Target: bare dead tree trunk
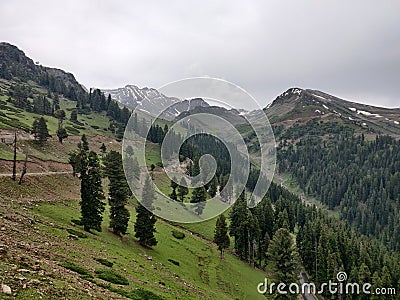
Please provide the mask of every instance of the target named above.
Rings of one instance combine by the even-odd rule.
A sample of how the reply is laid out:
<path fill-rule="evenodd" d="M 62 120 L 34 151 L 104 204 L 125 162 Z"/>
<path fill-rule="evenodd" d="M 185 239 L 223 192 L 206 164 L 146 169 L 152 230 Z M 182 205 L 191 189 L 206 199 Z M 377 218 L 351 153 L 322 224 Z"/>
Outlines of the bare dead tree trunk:
<path fill-rule="evenodd" d="M 19 182 L 20 186 L 22 183 L 24 175 L 27 173 L 27 165 L 28 157 L 28 153 L 26 153 L 25 158 L 25 159 L 24 163 L 23 168 Z"/>
<path fill-rule="evenodd" d="M 15 131 L 14 144 L 14 150 L 13 165 L 13 169 L 12 180 L 15 181 L 16 181 L 16 168 L 17 152 L 17 131 Z"/>

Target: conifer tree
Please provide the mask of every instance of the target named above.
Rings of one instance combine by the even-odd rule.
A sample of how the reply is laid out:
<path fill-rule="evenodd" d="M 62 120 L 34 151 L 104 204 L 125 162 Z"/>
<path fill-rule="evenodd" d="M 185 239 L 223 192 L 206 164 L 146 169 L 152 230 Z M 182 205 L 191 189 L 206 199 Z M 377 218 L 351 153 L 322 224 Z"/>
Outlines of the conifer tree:
<path fill-rule="evenodd" d="M 151 178 L 147 177 L 143 188 L 142 199 L 143 204 L 139 202 L 139 205 L 136 210 L 137 214 L 135 225 L 134 224 L 135 237 L 139 239 L 139 243 L 144 246 L 154 246 L 158 243 L 154 235 L 156 231 L 155 226 L 156 218 L 152 212 L 146 208 L 153 208 L 153 202 L 155 199 L 155 193 L 151 183 Z"/>
<path fill-rule="evenodd" d="M 88 151 L 89 151 L 89 146 L 87 138 L 85 134 L 83 134 L 81 140 L 81 146 L 83 150 Z"/>
<path fill-rule="evenodd" d="M 173 200 L 177 201 L 178 199 L 177 192 L 176 194 L 176 189 L 173 189 L 170 195 L 170 198 Z"/>
<path fill-rule="evenodd" d="M 285 228 L 280 228 L 275 234 L 270 242 L 267 255 L 269 260 L 269 264 L 270 271 L 274 273 L 276 278 L 280 282 L 289 283 L 293 282 L 296 278 L 296 260 L 294 244 L 291 236 L 289 230 Z"/>
<path fill-rule="evenodd" d="M 35 120 L 33 124 L 33 130 L 32 130 L 36 139 L 40 146 L 43 146 L 44 144 L 50 136 L 48 130 L 47 126 L 46 121 L 43 117 L 40 118 Z"/>
<path fill-rule="evenodd" d="M 178 187 L 178 197 L 181 202 L 184 202 L 185 197 L 188 193 L 188 188 L 184 185 L 186 185 L 186 182 L 184 178 L 182 176 L 180 183 Z"/>
<path fill-rule="evenodd" d="M 217 245 L 220 252 L 220 257 L 222 260 L 223 256 L 223 251 L 228 248 L 230 244 L 230 240 L 228 234 L 228 229 L 225 216 L 222 213 L 217 220 L 216 225 L 214 236 L 214 241 Z"/>
<path fill-rule="evenodd" d="M 206 192 L 204 186 L 200 186 L 200 187 L 195 188 L 192 194 L 191 201 L 191 203 L 195 203 L 195 212 L 199 215 L 201 215 L 203 211 L 205 206 L 206 196 Z"/>
<path fill-rule="evenodd" d="M 68 136 L 67 130 L 63 127 L 59 129 L 58 129 L 56 133 L 60 143 L 62 144 L 63 139 L 66 139 Z"/>
<path fill-rule="evenodd" d="M 105 174 L 108 178 L 110 182 L 109 185 L 109 194 L 110 216 L 110 226 L 115 234 L 120 235 L 126 234 L 129 218 L 129 212 L 125 206 L 127 202 L 129 194 L 129 188 L 125 176 L 122 165 L 122 158 L 121 154 L 115 151 L 112 151 L 107 154 L 104 161 L 105 167 Z"/>
<path fill-rule="evenodd" d="M 178 196 L 176 192 L 176 188 L 179 186 L 176 182 L 177 179 L 174 176 L 173 179 L 171 181 L 170 185 L 172 189 L 172 191 L 170 195 L 170 197 L 171 199 L 176 201 L 178 200 Z"/>
<path fill-rule="evenodd" d="M 216 176 L 214 176 L 211 181 L 209 185 L 208 194 L 209 192 L 210 197 L 214 198 L 217 192 L 218 184 Z"/>
<path fill-rule="evenodd" d="M 75 110 L 72 110 L 70 117 L 70 121 L 75 122 L 79 119 L 76 118 L 78 117 L 78 113 L 77 109 L 73 109 Z"/>
<path fill-rule="evenodd" d="M 103 142 L 100 148 L 102 154 L 104 155 L 107 151 L 107 149 L 104 143 Z"/>
<path fill-rule="evenodd" d="M 102 188 L 100 163 L 96 153 L 91 150 L 88 155 L 82 146 L 80 150 L 79 159 L 79 170 L 81 182 L 81 213 L 82 217 L 81 220 L 85 231 L 89 231 L 93 229 L 101 232 L 102 214 L 105 208 L 104 198 L 105 199 Z"/>

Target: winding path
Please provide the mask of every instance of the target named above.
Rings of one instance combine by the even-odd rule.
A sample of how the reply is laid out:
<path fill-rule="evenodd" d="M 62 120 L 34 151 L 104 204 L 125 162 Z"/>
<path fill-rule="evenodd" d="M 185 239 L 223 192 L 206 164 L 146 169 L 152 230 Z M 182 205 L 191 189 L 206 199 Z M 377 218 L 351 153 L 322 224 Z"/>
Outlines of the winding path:
<path fill-rule="evenodd" d="M 49 171 L 47 172 L 35 172 L 27 173 L 23 176 L 30 176 L 47 175 L 53 175 L 68 174 L 72 174 L 72 172 L 66 171 L 61 171 L 53 172 Z M 9 173 L 5 174 L 0 174 L 0 177 L 12 177 L 13 174 L 12 173 Z M 17 173 L 17 176 L 21 175 L 19 174 L 21 173 Z"/>

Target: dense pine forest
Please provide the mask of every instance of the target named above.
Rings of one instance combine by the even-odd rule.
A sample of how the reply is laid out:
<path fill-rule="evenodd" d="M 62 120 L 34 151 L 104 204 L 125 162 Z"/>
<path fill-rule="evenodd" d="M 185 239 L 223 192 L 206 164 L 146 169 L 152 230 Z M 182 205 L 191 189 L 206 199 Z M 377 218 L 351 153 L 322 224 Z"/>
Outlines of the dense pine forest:
<path fill-rule="evenodd" d="M 358 136 L 339 133 L 326 139 L 310 136 L 303 138 L 297 143 L 285 146 L 283 142 L 279 154 L 279 171 L 292 174 L 302 189 L 332 209 L 340 209 L 341 216 L 359 229 L 361 233 L 377 237 L 391 248 L 396 250 L 400 250 L 400 225 L 398 221 L 400 217 L 400 141 L 388 136 L 378 136 L 372 141 L 366 141 L 363 134 Z"/>

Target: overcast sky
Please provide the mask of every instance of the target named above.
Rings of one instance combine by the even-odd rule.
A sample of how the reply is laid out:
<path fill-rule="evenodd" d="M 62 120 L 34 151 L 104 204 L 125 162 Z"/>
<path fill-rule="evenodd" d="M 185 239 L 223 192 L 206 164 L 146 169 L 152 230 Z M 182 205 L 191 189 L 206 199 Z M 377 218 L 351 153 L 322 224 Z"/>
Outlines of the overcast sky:
<path fill-rule="evenodd" d="M 60 68 L 72 72 L 81 83 L 88 87 L 114 88 L 132 84 L 157 88 L 169 82 L 192 76 L 208 76 L 221 78 L 237 84 L 247 90 L 263 106 L 290 87 L 314 88 L 347 99 L 380 106 L 400 107 L 400 1 L 304 1 L 300 0 L 244 1 L 220 1 L 212 0 L 190 1 L 81 1 L 25 1 L 0 1 L 0 40 L 15 44 L 29 56 L 44 65 Z"/>

